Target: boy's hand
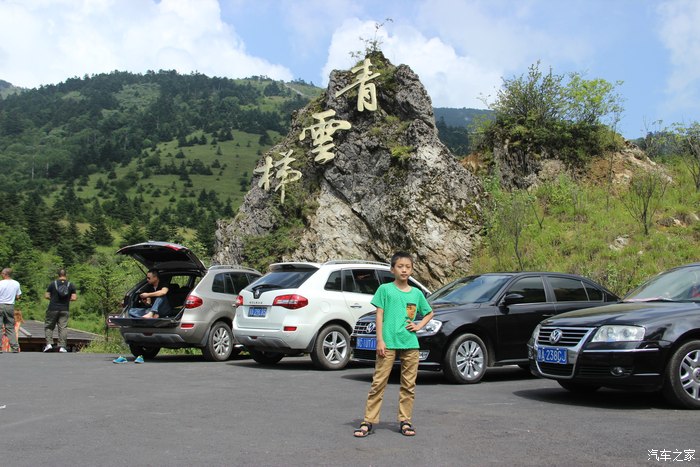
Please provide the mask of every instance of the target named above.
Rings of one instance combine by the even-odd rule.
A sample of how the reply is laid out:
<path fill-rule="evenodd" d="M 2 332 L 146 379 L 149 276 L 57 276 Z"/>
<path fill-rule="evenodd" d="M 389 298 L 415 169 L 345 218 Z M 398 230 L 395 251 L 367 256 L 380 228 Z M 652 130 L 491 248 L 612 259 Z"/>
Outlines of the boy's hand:
<path fill-rule="evenodd" d="M 384 358 L 386 355 L 386 350 L 387 350 L 386 346 L 384 342 L 378 340 L 377 343 L 376 349 L 378 357 Z"/>
<path fill-rule="evenodd" d="M 407 323 L 406 328 L 408 331 L 412 332 L 416 332 L 422 328 L 415 323 L 416 322 L 411 321 Z"/>

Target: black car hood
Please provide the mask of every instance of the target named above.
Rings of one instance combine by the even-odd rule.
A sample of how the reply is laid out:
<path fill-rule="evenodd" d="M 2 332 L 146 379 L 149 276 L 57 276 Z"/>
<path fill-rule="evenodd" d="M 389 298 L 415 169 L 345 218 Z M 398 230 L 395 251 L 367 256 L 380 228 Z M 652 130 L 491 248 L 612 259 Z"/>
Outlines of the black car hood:
<path fill-rule="evenodd" d="M 676 316 L 686 314 L 697 314 L 700 310 L 700 304 L 693 302 L 627 302 L 585 309 L 564 313 L 543 321 L 541 325 L 570 326 L 598 326 L 606 324 L 640 324 L 651 323 L 661 319 L 667 320 L 670 315 Z"/>
<path fill-rule="evenodd" d="M 442 317 L 443 319 L 450 314 L 457 312 L 463 312 L 467 309 L 480 309 L 482 304 L 477 303 L 473 304 L 464 304 L 460 305 L 451 303 L 449 304 L 431 304 L 432 309 L 433 307 L 434 318 Z M 358 322 L 372 322 L 376 321 L 376 311 L 373 311 L 362 316 L 358 320 Z"/>
<path fill-rule="evenodd" d="M 117 253 L 132 257 L 149 269 L 166 270 L 183 269 L 203 271 L 207 269 L 193 252 L 186 247 L 173 243 L 151 241 L 128 246 L 121 248 Z"/>

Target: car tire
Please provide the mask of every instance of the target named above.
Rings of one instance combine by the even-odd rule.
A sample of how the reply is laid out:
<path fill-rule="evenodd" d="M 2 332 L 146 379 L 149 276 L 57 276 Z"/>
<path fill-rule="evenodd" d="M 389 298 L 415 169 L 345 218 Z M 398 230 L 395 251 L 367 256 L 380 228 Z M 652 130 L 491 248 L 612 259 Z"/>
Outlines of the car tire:
<path fill-rule="evenodd" d="M 252 349 L 248 349 L 249 353 L 255 362 L 264 365 L 272 365 L 277 363 L 284 357 L 284 353 L 276 352 L 263 351 Z"/>
<path fill-rule="evenodd" d="M 330 325 L 321 329 L 317 336 L 312 350 L 310 355 L 313 363 L 316 368 L 322 370 L 339 370 L 344 368 L 348 363 L 350 359 L 350 336 L 346 329 L 340 325 Z"/>
<path fill-rule="evenodd" d="M 209 334 L 206 345 L 202 350 L 202 354 L 207 361 L 219 362 L 228 360 L 230 358 L 234 344 L 233 334 L 230 327 L 224 321 L 218 321 L 212 325 Z"/>
<path fill-rule="evenodd" d="M 575 393 L 582 394 L 591 393 L 597 391 L 602 386 L 598 385 L 585 383 L 576 382 L 567 380 L 558 380 L 559 385 L 563 388 L 570 392 Z"/>
<path fill-rule="evenodd" d="M 480 382 L 486 371 L 488 359 L 488 351 L 483 341 L 476 335 L 467 333 L 459 336 L 451 342 L 446 352 L 444 360 L 443 371 L 446 378 L 449 382 L 460 384 L 472 384 Z"/>
<path fill-rule="evenodd" d="M 700 409 L 700 340 L 693 340 L 682 345 L 674 352 L 669 361 L 665 374 L 664 386 L 662 391 L 666 399 L 672 404 L 682 408 L 693 409 Z"/>
<path fill-rule="evenodd" d="M 150 360 L 155 358 L 160 351 L 160 347 L 146 347 L 135 344 L 129 344 L 129 348 L 134 357 L 142 356 L 146 360 Z"/>

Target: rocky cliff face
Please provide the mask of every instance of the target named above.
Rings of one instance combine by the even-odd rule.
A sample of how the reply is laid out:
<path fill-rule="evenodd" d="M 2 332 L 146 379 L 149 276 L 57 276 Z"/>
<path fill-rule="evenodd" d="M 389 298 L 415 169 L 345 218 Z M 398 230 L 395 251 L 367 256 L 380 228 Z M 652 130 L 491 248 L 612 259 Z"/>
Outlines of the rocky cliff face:
<path fill-rule="evenodd" d="M 294 115 L 289 135 L 260 160 L 258 168 L 262 171 L 267 155 L 278 161 L 288 150 L 295 159 L 289 167 L 302 173 L 300 179 L 285 186 L 285 202 L 281 203 L 281 191 L 272 179 L 269 191 L 259 186 L 263 172 L 257 172 L 251 188 L 233 221 L 218 223 L 215 261 L 222 263 L 242 263 L 264 269 L 273 261 L 301 260 L 321 262 L 332 259 L 355 259 L 387 261 L 395 250 L 408 250 L 416 258 L 416 277 L 434 288 L 469 269 L 471 253 L 479 238 L 482 189 L 478 180 L 458 163 L 446 147 L 439 141 L 430 99 L 415 73 L 405 65 L 393 66 L 379 53 L 369 56 L 373 72 L 381 74 L 370 81 L 376 85 L 376 110 L 358 110 L 358 86 L 338 96 L 337 92 L 352 84 L 356 77 L 352 71 L 333 71 L 326 93 Z M 300 140 L 299 136 L 318 120 L 313 117 L 332 109 L 336 114 L 332 118 L 352 124 L 350 129 L 338 129 L 333 135 L 335 157 L 324 164 L 314 161 L 313 146 L 310 136 Z"/>

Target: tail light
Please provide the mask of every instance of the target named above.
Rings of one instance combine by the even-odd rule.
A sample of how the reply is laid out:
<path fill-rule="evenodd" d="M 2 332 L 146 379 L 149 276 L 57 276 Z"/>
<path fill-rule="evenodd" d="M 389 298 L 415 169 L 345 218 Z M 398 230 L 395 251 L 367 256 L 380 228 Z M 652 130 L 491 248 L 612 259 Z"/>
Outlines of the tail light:
<path fill-rule="evenodd" d="M 235 306 L 238 307 L 243 305 L 243 297 L 240 295 L 238 295 L 236 299 Z"/>
<path fill-rule="evenodd" d="M 280 306 L 289 309 L 297 309 L 302 308 L 308 305 L 308 299 L 302 296 L 295 294 L 290 294 L 288 295 L 282 295 L 275 298 L 273 302 L 273 306 Z"/>
<path fill-rule="evenodd" d="M 189 309 L 200 307 L 203 303 L 203 299 L 195 295 L 188 295 L 184 303 L 184 308 Z"/>

